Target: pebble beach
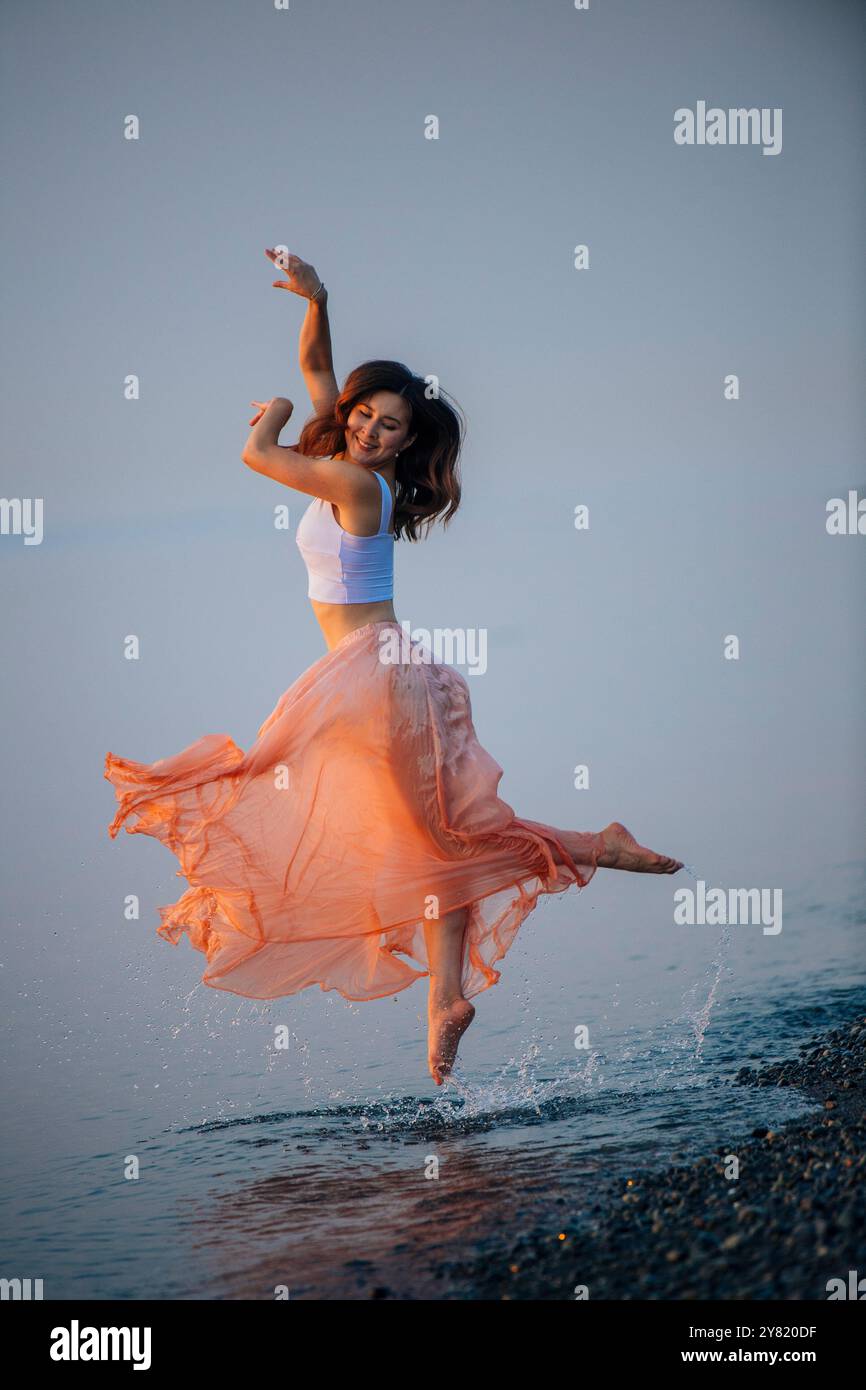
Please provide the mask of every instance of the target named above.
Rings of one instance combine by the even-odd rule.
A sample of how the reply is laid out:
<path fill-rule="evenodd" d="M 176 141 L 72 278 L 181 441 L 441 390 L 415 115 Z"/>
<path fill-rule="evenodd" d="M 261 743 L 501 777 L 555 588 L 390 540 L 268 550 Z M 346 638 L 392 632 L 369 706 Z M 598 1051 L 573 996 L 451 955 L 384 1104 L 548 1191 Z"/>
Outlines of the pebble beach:
<path fill-rule="evenodd" d="M 760 1088 L 795 1087 L 815 1102 L 814 1113 L 774 1130 L 760 1126 L 734 1144 L 720 1136 L 717 1149 L 694 1162 L 650 1174 L 637 1168 L 629 1178 L 596 1186 L 587 1206 L 574 1207 L 553 1199 L 550 1227 L 492 1239 L 484 1251 L 466 1262 L 448 1260 L 437 1272 L 450 1298 L 509 1300 L 557 1300 L 584 1297 L 606 1300 L 827 1300 L 829 1280 L 851 1285 L 851 1270 L 866 1276 L 866 1077 L 866 1016 L 804 1042 L 798 1057 L 755 1069 L 743 1066 L 731 1079 L 731 1085 Z"/>

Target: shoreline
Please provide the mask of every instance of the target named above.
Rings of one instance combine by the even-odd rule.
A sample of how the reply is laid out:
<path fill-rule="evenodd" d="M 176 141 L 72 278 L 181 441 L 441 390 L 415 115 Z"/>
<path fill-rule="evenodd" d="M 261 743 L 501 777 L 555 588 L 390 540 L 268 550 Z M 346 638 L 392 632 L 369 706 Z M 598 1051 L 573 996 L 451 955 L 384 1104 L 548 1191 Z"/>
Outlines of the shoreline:
<path fill-rule="evenodd" d="M 557 1227 L 498 1240 L 469 1261 L 447 1260 L 436 1271 L 445 1298 L 480 1300 L 572 1300 L 581 1295 L 596 1300 L 828 1300 L 828 1280 L 848 1281 L 851 1269 L 866 1277 L 866 1016 L 859 1014 L 844 1025 L 814 1036 L 799 1048 L 800 1058 L 737 1071 L 732 1084 L 760 1087 L 794 1086 L 816 1101 L 817 1113 L 789 1122 L 776 1131 L 759 1128 L 734 1145 L 719 1145 L 710 1156 L 652 1173 L 638 1168 L 628 1180 L 611 1179 L 585 1207 L 560 1207 L 551 1212 Z M 732 1174 L 731 1153 L 739 1162 L 739 1176 Z"/>

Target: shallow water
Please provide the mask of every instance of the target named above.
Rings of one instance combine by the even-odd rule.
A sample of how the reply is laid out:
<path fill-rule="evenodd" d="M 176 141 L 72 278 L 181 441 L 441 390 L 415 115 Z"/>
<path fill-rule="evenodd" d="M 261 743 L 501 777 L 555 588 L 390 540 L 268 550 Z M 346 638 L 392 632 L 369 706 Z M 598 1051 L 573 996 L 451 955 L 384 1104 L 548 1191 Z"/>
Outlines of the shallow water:
<path fill-rule="evenodd" d="M 865 866 L 848 864 L 787 895 L 783 937 L 766 939 L 752 929 L 663 929 L 668 913 L 638 936 L 623 904 L 641 901 L 632 884 L 593 906 L 588 894 L 544 906 L 542 927 L 508 955 L 501 985 L 481 996 L 453 1084 L 436 1093 L 423 1072 L 423 991 L 356 1007 L 320 991 L 266 1006 L 198 987 L 186 993 L 174 983 L 157 1006 L 152 941 L 129 971 L 129 999 L 149 998 L 148 1008 L 106 1013 L 96 979 L 83 972 L 77 1010 L 62 1009 L 61 971 L 23 979 L 23 958 L 6 962 L 21 986 L 8 1024 L 7 1073 L 24 1079 L 3 1135 L 4 1275 L 44 1279 L 47 1298 L 269 1298 L 283 1285 L 292 1297 L 448 1296 L 436 1265 L 482 1252 L 491 1236 L 539 1225 L 555 1233 L 557 1207 L 588 1221 L 599 1181 L 703 1154 L 817 1108 L 797 1091 L 733 1087 L 736 1069 L 796 1053 L 797 1045 L 866 1006 L 862 942 Z M 566 971 L 554 967 L 577 919 L 585 931 Z M 166 981 L 189 969 L 189 961 L 170 948 Z M 289 1026 L 289 1048 L 274 1048 L 274 1027 Z M 574 1048 L 575 1028 L 586 1024 L 590 1046 Z M 125 1180 L 123 1167 L 134 1154 L 141 1176 Z M 594 958 L 592 947 L 602 936 L 609 950 Z"/>

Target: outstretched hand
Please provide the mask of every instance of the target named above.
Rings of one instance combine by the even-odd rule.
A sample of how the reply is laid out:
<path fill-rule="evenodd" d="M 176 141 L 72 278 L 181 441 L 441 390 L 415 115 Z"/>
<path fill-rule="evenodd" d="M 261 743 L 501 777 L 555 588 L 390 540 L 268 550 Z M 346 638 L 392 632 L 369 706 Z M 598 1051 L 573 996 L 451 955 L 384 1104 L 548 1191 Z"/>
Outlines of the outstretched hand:
<path fill-rule="evenodd" d="M 278 252 L 272 248 L 266 248 L 265 253 L 277 269 L 283 272 L 287 278 L 271 282 L 273 287 L 289 290 L 309 300 L 320 286 L 321 280 L 313 266 L 305 262 L 298 256 L 288 252 Z"/>

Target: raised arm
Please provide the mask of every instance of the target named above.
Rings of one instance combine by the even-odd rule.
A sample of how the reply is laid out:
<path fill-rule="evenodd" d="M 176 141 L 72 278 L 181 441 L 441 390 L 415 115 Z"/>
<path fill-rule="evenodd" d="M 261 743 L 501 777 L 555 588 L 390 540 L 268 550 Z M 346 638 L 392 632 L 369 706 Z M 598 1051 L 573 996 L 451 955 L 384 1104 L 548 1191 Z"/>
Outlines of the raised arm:
<path fill-rule="evenodd" d="M 290 291 L 307 300 L 307 310 L 300 330 L 299 347 L 299 363 L 314 410 L 317 414 L 329 411 L 337 397 L 339 389 L 334 372 L 327 302 L 328 295 L 314 267 L 295 255 L 270 248 L 264 253 L 286 278 L 272 282 L 274 287 Z"/>

